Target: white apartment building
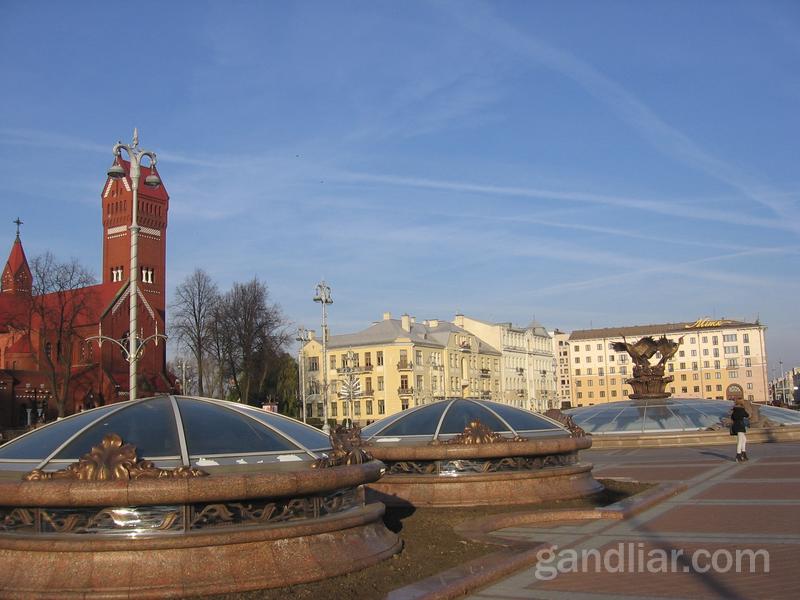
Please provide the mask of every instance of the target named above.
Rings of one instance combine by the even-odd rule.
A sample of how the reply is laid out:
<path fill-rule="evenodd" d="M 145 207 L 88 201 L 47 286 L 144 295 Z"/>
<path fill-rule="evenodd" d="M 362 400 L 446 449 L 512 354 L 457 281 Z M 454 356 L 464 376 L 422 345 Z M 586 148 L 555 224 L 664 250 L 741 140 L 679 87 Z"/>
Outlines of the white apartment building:
<path fill-rule="evenodd" d="M 551 337 L 543 326 L 534 321 L 525 327 L 515 326 L 510 322 L 492 323 L 460 314 L 455 316 L 453 323 L 476 336 L 501 352 L 502 356 L 501 382 L 501 398 L 504 403 L 541 412 L 559 406 L 556 388 L 555 359 Z"/>

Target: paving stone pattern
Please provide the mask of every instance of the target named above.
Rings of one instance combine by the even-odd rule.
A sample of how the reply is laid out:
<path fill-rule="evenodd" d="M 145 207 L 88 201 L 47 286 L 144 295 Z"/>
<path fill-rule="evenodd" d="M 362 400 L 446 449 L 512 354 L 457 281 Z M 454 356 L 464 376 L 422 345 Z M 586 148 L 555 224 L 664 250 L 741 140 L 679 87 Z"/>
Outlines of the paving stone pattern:
<path fill-rule="evenodd" d="M 596 477 L 629 477 L 643 481 L 686 481 L 689 489 L 626 521 L 563 522 L 543 527 L 516 527 L 493 532 L 497 537 L 555 543 L 561 549 L 587 550 L 612 551 L 621 547 L 626 551 L 623 569 L 613 560 L 609 569 L 589 558 L 585 570 L 568 568 L 546 580 L 553 570 L 538 573 L 530 567 L 469 596 L 473 600 L 508 599 L 555 600 L 631 600 L 650 598 L 677 600 L 734 599 L 780 600 L 800 598 L 800 443 L 751 444 L 748 464 L 733 462 L 734 448 L 673 448 L 629 449 L 582 452 L 582 460 L 594 462 Z M 769 573 L 765 572 L 763 554 L 756 558 L 752 573 L 749 558 L 742 558 L 742 572 L 726 565 L 728 555 L 734 560 L 737 552 L 762 549 L 769 553 Z M 648 572 L 647 561 L 653 549 L 683 553 L 663 572 L 659 563 L 654 572 Z M 690 563 L 693 552 L 702 571 L 715 555 L 719 569 L 699 573 Z"/>

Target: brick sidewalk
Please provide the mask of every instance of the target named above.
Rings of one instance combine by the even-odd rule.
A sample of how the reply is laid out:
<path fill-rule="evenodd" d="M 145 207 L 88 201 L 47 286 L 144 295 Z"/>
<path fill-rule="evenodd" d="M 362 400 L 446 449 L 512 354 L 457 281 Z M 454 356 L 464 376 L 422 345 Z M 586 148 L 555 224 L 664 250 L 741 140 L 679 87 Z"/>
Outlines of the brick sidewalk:
<path fill-rule="evenodd" d="M 556 573 L 557 561 L 541 563 L 551 569 L 527 569 L 469 596 L 473 600 L 504 599 L 560 600 L 711 599 L 751 598 L 761 600 L 796 599 L 800 593 L 800 443 L 758 444 L 748 448 L 751 461 L 745 465 L 733 462 L 734 447 L 629 449 L 582 452 L 582 460 L 594 463 L 597 477 L 629 477 L 643 481 L 687 481 L 688 490 L 626 521 L 603 521 L 562 523 L 547 527 L 519 527 L 500 530 L 492 534 L 506 538 L 555 543 L 562 550 L 586 551 L 596 549 L 610 561 L 606 566 L 590 554 L 583 571 L 564 562 L 564 573 Z M 768 552 L 769 572 L 765 572 L 763 554 L 756 561 L 754 572 L 750 572 L 750 561 L 745 557 L 741 574 L 727 558 L 735 559 L 737 551 L 762 549 Z M 651 562 L 653 569 L 647 570 L 648 558 L 669 555 L 669 563 Z M 714 557 L 718 568 L 702 572 Z M 699 570 L 692 567 L 691 556 L 697 557 Z M 624 552 L 622 565 L 613 555 Z"/>

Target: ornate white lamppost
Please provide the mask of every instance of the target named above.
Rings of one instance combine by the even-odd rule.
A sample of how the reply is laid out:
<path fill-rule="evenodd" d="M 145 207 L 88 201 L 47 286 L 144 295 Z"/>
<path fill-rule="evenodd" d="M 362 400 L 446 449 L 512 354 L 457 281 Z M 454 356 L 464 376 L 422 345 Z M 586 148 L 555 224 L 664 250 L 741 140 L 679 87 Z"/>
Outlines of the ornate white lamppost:
<path fill-rule="evenodd" d="M 300 399 L 302 406 L 302 419 L 305 424 L 307 422 L 306 405 L 305 365 L 304 352 L 304 346 L 310 339 L 309 332 L 302 325 L 298 328 L 296 340 L 299 342 L 298 357 L 298 372 Z"/>
<path fill-rule="evenodd" d="M 130 229 L 129 318 L 129 335 L 127 345 L 111 337 L 103 336 L 101 328 L 99 335 L 88 339 L 98 339 L 101 348 L 103 341 L 111 341 L 120 346 L 129 365 L 129 400 L 137 399 L 137 368 L 139 359 L 147 342 L 154 339 L 157 346 L 159 338 L 166 340 L 168 336 L 158 333 L 157 322 L 155 333 L 147 337 L 138 337 L 138 236 L 139 232 L 138 217 L 138 192 L 141 176 L 141 163 L 143 156 L 149 159 L 151 173 L 145 179 L 145 185 L 156 188 L 162 184 L 156 172 L 157 161 L 155 152 L 138 148 L 138 130 L 134 129 L 132 145 L 123 144 L 120 140 L 112 149 L 114 160 L 107 173 L 108 177 L 119 180 L 127 174 L 120 163 L 122 149 L 127 153 L 130 163 L 130 175 L 132 186 L 132 216 Z"/>
<path fill-rule="evenodd" d="M 333 303 L 330 286 L 323 280 L 316 287 L 315 295 L 313 300 L 320 303 L 322 307 L 322 363 L 321 367 L 323 376 L 323 431 L 328 434 L 330 430 L 328 422 L 328 375 L 327 352 L 327 340 L 328 336 L 327 323 L 327 306 Z"/>

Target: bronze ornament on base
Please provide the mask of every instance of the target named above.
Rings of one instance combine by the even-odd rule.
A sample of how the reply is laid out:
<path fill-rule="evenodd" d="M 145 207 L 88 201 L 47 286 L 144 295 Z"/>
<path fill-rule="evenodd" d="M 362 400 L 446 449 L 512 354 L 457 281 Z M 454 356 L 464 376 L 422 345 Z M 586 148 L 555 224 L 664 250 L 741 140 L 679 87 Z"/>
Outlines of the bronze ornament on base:
<path fill-rule="evenodd" d="M 162 469 L 155 467 L 151 461 L 137 460 L 137 450 L 133 444 L 124 444 L 120 436 L 115 433 L 109 433 L 103 437 L 100 445 L 94 447 L 76 462 L 61 470 L 50 472 L 35 469 L 22 478 L 26 481 L 39 481 L 59 479 L 70 479 L 86 481 L 103 481 L 126 480 L 145 478 L 175 478 L 206 477 L 208 473 L 200 469 L 185 466 L 172 469 Z"/>
<path fill-rule="evenodd" d="M 474 419 L 468 423 L 462 432 L 451 439 L 445 440 L 434 440 L 430 442 L 431 445 L 448 444 L 464 444 L 469 445 L 494 443 L 514 441 L 522 441 L 522 437 L 516 436 L 509 438 L 493 431 L 478 419 Z"/>
<path fill-rule="evenodd" d="M 321 458 L 311 464 L 312 468 L 318 469 L 346 465 L 361 464 L 374 459 L 365 448 L 367 444 L 361 439 L 361 427 L 355 424 L 350 427 L 343 425 L 336 425 L 331 431 L 329 435 L 332 449 L 325 458 Z"/>

